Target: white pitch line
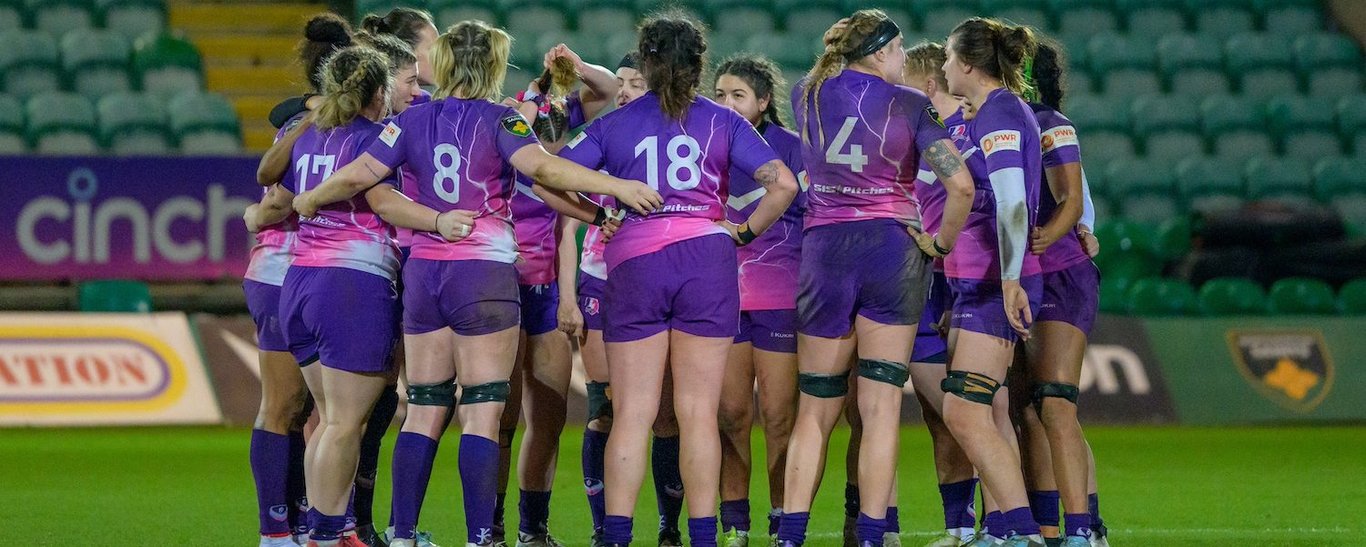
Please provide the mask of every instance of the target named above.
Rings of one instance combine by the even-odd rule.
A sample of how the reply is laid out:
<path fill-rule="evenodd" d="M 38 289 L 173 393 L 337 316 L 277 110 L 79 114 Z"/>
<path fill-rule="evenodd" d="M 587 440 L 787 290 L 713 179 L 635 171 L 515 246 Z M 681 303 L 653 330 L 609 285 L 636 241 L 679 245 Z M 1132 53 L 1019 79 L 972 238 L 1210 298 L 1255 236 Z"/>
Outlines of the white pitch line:
<path fill-rule="evenodd" d="M 1307 528 L 1287 527 L 1285 528 L 1183 528 L 1119 529 L 1109 529 L 1110 536 L 1150 536 L 1154 535 L 1165 536 L 1198 535 L 1246 535 L 1269 534 L 1350 534 L 1355 531 L 1349 528 L 1341 527 L 1313 527 Z M 920 537 L 928 537 L 942 535 L 942 531 L 927 532 L 921 531 L 902 531 L 901 536 Z M 843 532 L 816 532 L 807 534 L 807 538 L 843 538 Z"/>

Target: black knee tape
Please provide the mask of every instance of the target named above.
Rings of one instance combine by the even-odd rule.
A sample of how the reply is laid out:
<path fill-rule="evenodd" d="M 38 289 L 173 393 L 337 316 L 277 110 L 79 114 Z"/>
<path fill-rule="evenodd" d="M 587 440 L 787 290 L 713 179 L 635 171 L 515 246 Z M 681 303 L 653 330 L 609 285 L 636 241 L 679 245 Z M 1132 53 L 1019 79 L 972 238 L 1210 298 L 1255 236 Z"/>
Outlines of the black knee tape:
<path fill-rule="evenodd" d="M 454 379 L 434 384 L 411 384 L 407 390 L 409 404 L 423 406 L 434 406 L 451 407 L 455 406 L 455 388 Z"/>
<path fill-rule="evenodd" d="M 600 418 L 611 417 L 612 413 L 612 407 L 610 397 L 610 383 L 604 382 L 590 382 L 586 383 L 588 400 L 588 421 L 592 421 Z"/>
<path fill-rule="evenodd" d="M 1078 387 L 1074 385 L 1063 383 L 1037 383 L 1033 393 L 1033 404 L 1037 412 L 1042 412 L 1042 403 L 1044 398 L 1051 397 L 1059 398 L 1067 400 L 1075 405 L 1078 399 L 1079 391 Z"/>
<path fill-rule="evenodd" d="M 462 385 L 462 390 L 459 404 L 463 405 L 493 402 L 506 402 L 510 392 L 510 381 L 504 380 L 469 386 Z"/>
<path fill-rule="evenodd" d="M 902 389 L 911 376 L 907 365 L 891 361 L 876 359 L 859 359 L 859 376 L 875 381 L 892 385 Z"/>
<path fill-rule="evenodd" d="M 833 398 L 846 396 L 848 390 L 848 372 L 840 374 L 799 373 L 799 392 L 819 398 Z"/>
<path fill-rule="evenodd" d="M 992 405 L 995 393 L 1000 387 L 1000 383 L 987 376 L 972 372 L 951 370 L 947 372 L 947 376 L 941 383 L 941 390 L 946 393 L 954 395 L 968 401 L 986 405 Z"/>

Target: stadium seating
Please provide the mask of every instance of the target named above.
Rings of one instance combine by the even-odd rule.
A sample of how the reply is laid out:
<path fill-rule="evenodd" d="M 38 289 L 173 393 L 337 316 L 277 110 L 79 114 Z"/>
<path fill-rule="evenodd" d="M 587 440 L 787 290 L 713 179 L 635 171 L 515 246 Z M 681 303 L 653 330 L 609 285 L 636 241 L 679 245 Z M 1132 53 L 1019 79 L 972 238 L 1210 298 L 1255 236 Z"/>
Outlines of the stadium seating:
<path fill-rule="evenodd" d="M 0 0 L 0 32 L 19 29 L 23 27 L 24 23 L 24 9 L 22 0 Z"/>
<path fill-rule="evenodd" d="M 1366 157 L 1366 94 L 1359 94 L 1345 97 L 1337 103 L 1337 121 L 1339 133 L 1354 155 Z"/>
<path fill-rule="evenodd" d="M 1233 315 L 1257 315 L 1266 312 L 1266 295 L 1262 287 L 1249 279 L 1241 278 L 1216 278 L 1205 282 L 1198 292 L 1199 308 L 1203 314 L 1212 316 Z"/>
<path fill-rule="evenodd" d="M 1192 224 L 1191 219 L 1187 214 L 1165 219 L 1158 227 L 1153 245 L 1153 251 L 1157 257 L 1164 261 L 1177 261 L 1190 251 L 1192 243 Z"/>
<path fill-rule="evenodd" d="M 96 7 L 93 0 L 26 0 L 26 5 L 32 25 L 38 30 L 46 32 L 54 36 L 62 36 L 71 31 L 88 29 L 93 27 L 97 18 Z"/>
<path fill-rule="evenodd" d="M 1181 161 L 1176 168 L 1175 174 L 1180 195 L 1190 210 L 1205 213 L 1234 209 L 1244 204 L 1245 188 L 1242 173 L 1242 161 L 1226 158 L 1192 157 Z"/>
<path fill-rule="evenodd" d="M 1206 95 L 1227 93 L 1232 89 L 1224 70 L 1221 42 L 1213 36 L 1188 34 L 1171 34 L 1161 38 L 1157 45 L 1159 64 L 1167 87 L 1172 93 Z"/>
<path fill-rule="evenodd" d="M 17 30 L 0 33 L 0 75 L 4 81 L 4 92 L 22 99 L 38 94 L 59 89 L 61 84 L 58 49 L 55 41 L 50 34 L 40 31 Z"/>
<path fill-rule="evenodd" d="M 1333 313 L 1336 304 L 1332 288 L 1324 281 L 1310 278 L 1295 277 L 1281 279 L 1275 282 L 1268 293 L 1269 311 L 1274 314 L 1287 315 L 1316 315 Z"/>
<path fill-rule="evenodd" d="M 1309 204 L 1314 201 L 1312 177 L 1308 164 L 1301 160 L 1292 158 L 1254 158 L 1248 162 L 1245 172 L 1248 196 L 1253 199 L 1270 200 L 1299 205 Z"/>
<path fill-rule="evenodd" d="M 23 132 L 25 124 L 23 105 L 15 98 L 5 95 L 0 95 L 0 155 L 15 154 L 22 153 L 27 150 L 27 143 Z"/>
<path fill-rule="evenodd" d="M 1361 90 L 1363 85 L 1362 66 L 1362 57 L 1358 47 L 1350 38 L 1336 34 L 1316 33 L 1297 37 L 1294 43 L 1296 61 L 1300 77 L 1306 84 L 1306 90 L 1310 95 L 1330 97 Z"/>
<path fill-rule="evenodd" d="M 917 20 L 922 33 L 932 37 L 946 37 L 962 20 L 981 14 L 982 10 L 978 0 L 921 0 L 911 3 L 911 7 Z"/>
<path fill-rule="evenodd" d="M 1351 281 L 1343 285 L 1339 291 L 1337 306 L 1340 313 L 1351 315 L 1366 315 L 1366 278 Z"/>
<path fill-rule="evenodd" d="M 1046 3 L 1042 0 L 984 0 L 981 5 L 981 12 L 985 15 L 1018 24 L 1027 25 L 1037 29 L 1046 30 L 1050 28 L 1051 22 Z"/>
<path fill-rule="evenodd" d="M 1160 36 L 1164 34 L 1184 31 L 1187 26 L 1184 0 L 1117 0 L 1116 5 L 1123 15 L 1129 34 L 1150 37 Z"/>
<path fill-rule="evenodd" d="M 1293 35 L 1317 31 L 1322 28 L 1323 16 L 1320 12 L 1320 0 L 1253 0 L 1254 5 L 1263 16 L 1263 26 L 1270 31 Z"/>
<path fill-rule="evenodd" d="M 1160 93 L 1162 88 L 1157 72 L 1157 50 L 1153 39 L 1145 36 L 1104 33 L 1092 37 L 1088 45 L 1088 65 L 1099 80 L 1106 94 L 1113 96 L 1133 96 Z"/>
<path fill-rule="evenodd" d="M 1315 188 L 1319 201 L 1331 204 L 1347 223 L 1357 226 L 1366 226 L 1366 157 L 1358 157 L 1354 159 L 1328 158 L 1319 161 L 1314 170 Z"/>
<path fill-rule="evenodd" d="M 1167 158 L 1180 158 L 1203 153 L 1204 145 L 1199 126 L 1199 104 L 1195 97 L 1154 95 L 1137 98 L 1132 107 L 1133 132 L 1143 143 L 1143 148 L 1146 156 L 1158 159 Z"/>
<path fill-rule="evenodd" d="M 1190 314 L 1196 309 L 1197 295 L 1189 284 L 1178 280 L 1158 278 L 1147 278 L 1136 281 L 1127 293 L 1128 303 L 1127 309 L 1129 313 L 1146 316 L 1178 316 Z"/>
<path fill-rule="evenodd" d="M 1244 33 L 1229 38 L 1225 44 L 1226 67 L 1231 77 L 1237 78 L 1239 87 L 1243 94 L 1260 98 L 1267 98 L 1278 95 L 1298 93 L 1299 85 L 1294 65 L 1294 52 L 1289 38 L 1283 35 L 1270 33 Z"/>
<path fill-rule="evenodd" d="M 1220 157 L 1243 159 L 1266 156 L 1275 154 L 1275 143 L 1267 132 L 1265 112 L 1260 101 L 1244 97 L 1224 95 L 1207 97 L 1202 103 L 1200 115 L 1205 137 L 1209 143 L 1212 154 Z"/>
<path fill-rule="evenodd" d="M 1119 18 L 1115 11 L 1111 0 L 1048 0 L 1047 2 L 1055 18 L 1055 29 L 1059 35 L 1089 35 L 1117 30 L 1119 26 Z"/>
<path fill-rule="evenodd" d="M 1186 8 L 1194 16 L 1196 30 L 1202 35 L 1217 39 L 1223 39 L 1236 34 L 1253 31 L 1256 23 L 1254 13 L 1248 0 L 1185 0 Z"/>
<path fill-rule="evenodd" d="M 183 152 L 187 154 L 211 155 L 234 154 L 241 152 L 240 124 L 232 105 L 220 96 L 212 94 L 187 93 L 176 97 L 169 105 L 170 124 Z"/>
<path fill-rule="evenodd" d="M 1099 306 L 1101 311 L 1107 313 L 1125 313 L 1127 309 L 1127 290 L 1132 281 L 1125 279 L 1117 279 L 1103 276 L 1099 288 Z"/>
<path fill-rule="evenodd" d="M 1267 116 L 1273 133 L 1281 137 L 1280 149 L 1284 155 L 1309 160 L 1341 154 L 1341 144 L 1334 122 L 1335 113 L 1324 100 L 1298 95 L 1290 95 L 1272 98 L 1267 104 Z"/>
<path fill-rule="evenodd" d="M 150 290 L 147 284 L 138 281 L 124 280 L 97 280 L 81 283 L 78 290 L 79 309 L 84 312 L 135 312 L 146 313 L 152 311 Z"/>
<path fill-rule="evenodd" d="M 96 154 L 100 149 L 97 138 L 95 110 L 87 99 L 77 94 L 57 92 L 39 95 L 27 100 L 27 136 L 33 151 L 43 154 Z"/>
<path fill-rule="evenodd" d="M 137 41 L 134 48 L 133 67 L 138 76 L 143 91 L 167 97 L 189 90 L 197 90 L 202 88 L 202 60 L 198 51 L 192 43 L 169 34 L 145 36 Z"/>
<path fill-rule="evenodd" d="M 88 30 L 67 33 L 61 43 L 63 69 L 73 91 L 94 100 L 105 94 L 131 90 L 133 86 L 128 68 L 131 51 L 130 45 L 125 37 L 117 32 L 106 30 Z"/>
<path fill-rule="evenodd" d="M 167 6 L 165 0 L 97 0 L 106 29 L 122 34 L 131 41 L 145 34 L 159 31 L 167 25 Z"/>
<path fill-rule="evenodd" d="M 143 94 L 117 93 L 103 97 L 98 103 L 99 133 L 103 146 L 112 153 L 118 155 L 163 155 L 176 150 L 169 132 L 165 105 L 155 97 Z"/>
<path fill-rule="evenodd" d="M 1174 179 L 1171 164 L 1162 160 L 1150 159 L 1141 160 L 1117 160 L 1109 165 L 1106 176 L 1111 194 L 1119 198 L 1121 206 L 1121 213 L 1125 218 L 1143 223 L 1156 224 L 1181 213 L 1180 203 L 1176 198 Z"/>
<path fill-rule="evenodd" d="M 1069 99 L 1066 113 L 1076 125 L 1081 139 L 1085 141 L 1084 149 L 1089 162 L 1107 163 L 1112 159 L 1129 158 L 1135 156 L 1135 147 L 1130 136 L 1130 118 L 1126 100 L 1109 101 L 1095 96 L 1082 95 Z"/>

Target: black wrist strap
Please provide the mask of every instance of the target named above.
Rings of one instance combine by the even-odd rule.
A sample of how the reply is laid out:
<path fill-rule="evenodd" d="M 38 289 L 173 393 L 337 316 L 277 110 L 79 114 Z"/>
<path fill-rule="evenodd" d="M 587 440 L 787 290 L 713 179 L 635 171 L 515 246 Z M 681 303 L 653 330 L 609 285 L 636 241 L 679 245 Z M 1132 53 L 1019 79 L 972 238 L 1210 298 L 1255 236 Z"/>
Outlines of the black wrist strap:
<path fill-rule="evenodd" d="M 742 244 L 748 244 L 758 237 L 752 230 L 747 222 L 740 225 L 737 231 L 738 238 Z"/>
<path fill-rule="evenodd" d="M 952 250 L 951 248 L 947 249 L 943 248 L 939 243 L 936 234 L 936 236 L 932 238 L 932 247 L 937 253 L 941 255 L 945 255 L 949 254 Z"/>

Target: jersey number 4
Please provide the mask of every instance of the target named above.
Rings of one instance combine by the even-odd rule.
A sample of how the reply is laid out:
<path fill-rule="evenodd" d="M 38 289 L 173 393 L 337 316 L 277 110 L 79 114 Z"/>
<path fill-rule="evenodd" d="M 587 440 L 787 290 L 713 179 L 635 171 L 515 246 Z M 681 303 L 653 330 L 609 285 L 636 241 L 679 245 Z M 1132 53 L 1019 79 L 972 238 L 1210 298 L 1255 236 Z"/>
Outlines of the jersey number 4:
<path fill-rule="evenodd" d="M 669 140 L 666 149 L 669 161 L 666 177 L 670 187 L 676 190 L 689 190 L 698 186 L 701 180 L 701 169 L 698 162 L 701 158 L 701 149 L 699 143 L 692 137 L 685 135 L 678 135 Z M 634 150 L 635 158 L 645 153 L 647 185 L 659 191 L 659 163 L 658 136 L 649 136 L 640 141 Z"/>
<path fill-rule="evenodd" d="M 826 152 L 826 162 L 830 164 L 837 164 L 848 165 L 852 172 L 861 173 L 864 167 L 869 161 L 867 156 L 863 154 L 863 146 L 858 144 L 849 145 L 849 153 L 840 152 L 846 145 L 858 121 L 857 117 L 846 117 L 838 133 Z"/>

